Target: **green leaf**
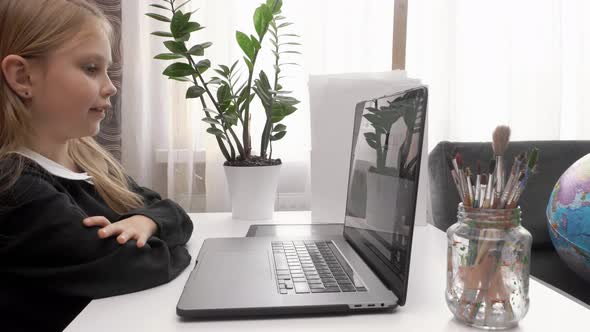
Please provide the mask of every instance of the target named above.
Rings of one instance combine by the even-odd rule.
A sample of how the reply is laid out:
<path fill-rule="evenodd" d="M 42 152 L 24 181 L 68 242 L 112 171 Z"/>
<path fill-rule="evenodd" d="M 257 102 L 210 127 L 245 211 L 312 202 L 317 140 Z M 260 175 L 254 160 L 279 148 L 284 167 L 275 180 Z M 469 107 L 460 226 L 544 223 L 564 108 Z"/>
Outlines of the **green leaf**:
<path fill-rule="evenodd" d="M 288 51 L 282 51 L 278 53 L 281 54 L 285 54 L 289 53 L 294 54 L 300 54 L 302 53 L 298 51 L 294 51 L 290 50 Z"/>
<path fill-rule="evenodd" d="M 171 11 L 171 9 L 161 5 L 157 4 L 151 4 L 149 5 L 156 8 L 163 9 L 169 11 Z"/>
<path fill-rule="evenodd" d="M 188 23 L 189 18 L 180 11 L 176 11 L 171 21 L 170 27 L 171 31 L 174 36 L 175 37 L 179 37 L 183 35 L 182 31 L 185 29 Z"/>
<path fill-rule="evenodd" d="M 279 35 L 279 37 L 301 37 L 300 35 L 294 34 L 283 34 Z"/>
<path fill-rule="evenodd" d="M 187 42 L 190 38 L 190 34 L 185 34 L 180 36 L 176 38 L 175 37 L 175 41 L 180 42 Z"/>
<path fill-rule="evenodd" d="M 227 112 L 222 115 L 223 119 L 233 124 L 237 123 L 238 117 L 236 113 L 231 112 Z"/>
<path fill-rule="evenodd" d="M 276 7 L 272 13 L 275 14 L 279 13 L 281 11 L 282 5 L 282 0 L 267 0 L 266 3 L 266 4 L 270 10 L 273 10 L 275 3 L 276 2 L 278 2 Z"/>
<path fill-rule="evenodd" d="M 276 125 L 273 129 L 272 132 L 278 132 L 285 131 L 287 127 L 286 126 L 282 124 L 280 124 Z"/>
<path fill-rule="evenodd" d="M 276 100 L 287 105 L 293 106 L 299 104 L 300 102 L 300 101 L 292 97 L 286 96 L 282 96 L 278 95 L 280 96 L 276 96 Z"/>
<path fill-rule="evenodd" d="M 196 45 L 192 47 L 191 48 L 187 53 L 196 56 L 203 56 L 204 54 L 204 48 L 200 45 Z"/>
<path fill-rule="evenodd" d="M 214 135 L 220 138 L 224 139 L 228 140 L 227 139 L 223 131 L 217 128 L 213 128 L 211 127 L 206 129 L 207 133 L 213 134 Z"/>
<path fill-rule="evenodd" d="M 255 53 L 255 49 L 253 44 L 252 46 L 252 40 L 245 34 L 237 30 L 236 35 L 236 39 L 240 47 L 246 55 L 250 60 L 253 60 Z"/>
<path fill-rule="evenodd" d="M 273 17 L 272 9 L 265 4 L 261 4 L 255 11 L 254 16 L 254 23 L 255 29 L 260 39 L 262 39 L 264 35 L 268 29 L 268 26 L 271 21 Z"/>
<path fill-rule="evenodd" d="M 218 69 L 214 69 L 214 71 L 221 75 L 221 76 L 226 77 L 226 73 L 222 70 Z"/>
<path fill-rule="evenodd" d="M 238 63 L 238 60 L 236 60 L 232 65 L 230 69 L 230 72 L 233 72 L 235 68 Z"/>
<path fill-rule="evenodd" d="M 206 59 L 199 61 L 196 65 L 196 70 L 197 68 L 198 72 L 202 74 L 203 73 L 211 67 L 211 63 L 210 60 Z"/>
<path fill-rule="evenodd" d="M 211 113 L 218 114 L 220 113 L 215 110 L 206 108 L 203 108 L 203 111 L 207 113 Z"/>
<path fill-rule="evenodd" d="M 218 88 L 217 93 L 217 99 L 221 107 L 225 109 L 228 106 L 232 99 L 230 88 L 227 84 L 223 84 Z"/>
<path fill-rule="evenodd" d="M 277 27 L 280 28 L 281 28 L 292 25 L 293 23 L 286 22 L 281 24 Z"/>
<path fill-rule="evenodd" d="M 276 134 L 271 136 L 271 141 L 276 141 L 281 139 L 285 136 L 286 132 L 287 131 L 281 131 Z"/>
<path fill-rule="evenodd" d="M 222 70 L 222 76 L 226 77 L 229 76 L 230 72 L 230 70 L 227 66 L 223 65 L 219 65 L 219 66 Z"/>
<path fill-rule="evenodd" d="M 206 84 L 211 84 L 215 85 L 220 84 L 223 82 L 220 78 L 216 77 L 212 77 L 208 83 Z"/>
<path fill-rule="evenodd" d="M 193 81 L 185 77 L 169 77 L 169 79 L 170 79 L 182 82 L 188 82 L 192 83 Z"/>
<path fill-rule="evenodd" d="M 211 42 L 204 42 L 206 43 L 198 44 L 204 49 L 205 49 L 213 45 L 213 43 Z"/>
<path fill-rule="evenodd" d="M 221 124 L 216 120 L 212 118 L 210 118 L 206 117 L 201 120 L 203 121 L 210 124 L 217 125 L 221 126 Z"/>
<path fill-rule="evenodd" d="M 171 22 L 171 20 L 167 17 L 159 14 L 153 13 L 146 13 L 145 15 L 150 17 L 159 21 L 166 22 Z"/>
<path fill-rule="evenodd" d="M 153 32 L 150 34 L 157 36 L 163 37 L 167 37 L 172 38 L 173 36 L 170 32 L 158 31 L 154 32 Z"/>
<path fill-rule="evenodd" d="M 193 98 L 197 98 L 203 95 L 206 91 L 203 87 L 197 86 L 192 86 L 187 89 L 186 96 L 187 99 Z"/>
<path fill-rule="evenodd" d="M 180 34 L 189 34 L 192 32 L 197 31 L 203 29 L 199 23 L 195 22 L 188 22 L 183 28 L 180 32 Z"/>
<path fill-rule="evenodd" d="M 176 59 L 183 58 L 183 56 L 176 54 L 165 53 L 154 56 L 154 59 L 163 60 L 172 60 Z"/>
<path fill-rule="evenodd" d="M 256 38 L 256 37 L 252 35 L 250 36 L 252 43 L 253 47 L 257 50 L 260 50 L 261 48 L 261 46 L 259 42 Z"/>
<path fill-rule="evenodd" d="M 173 53 L 178 54 L 183 54 L 187 52 L 186 46 L 185 46 L 183 42 L 175 41 L 165 41 L 164 44 L 168 50 L 169 50 Z"/>
<path fill-rule="evenodd" d="M 194 74 L 195 72 L 193 68 L 188 64 L 184 63 L 174 63 L 169 66 L 163 71 L 163 75 L 173 77 L 182 77 Z"/>
<path fill-rule="evenodd" d="M 249 70 L 249 72 L 253 72 L 253 65 L 254 67 L 253 63 L 247 58 L 245 57 L 243 58 Z"/>

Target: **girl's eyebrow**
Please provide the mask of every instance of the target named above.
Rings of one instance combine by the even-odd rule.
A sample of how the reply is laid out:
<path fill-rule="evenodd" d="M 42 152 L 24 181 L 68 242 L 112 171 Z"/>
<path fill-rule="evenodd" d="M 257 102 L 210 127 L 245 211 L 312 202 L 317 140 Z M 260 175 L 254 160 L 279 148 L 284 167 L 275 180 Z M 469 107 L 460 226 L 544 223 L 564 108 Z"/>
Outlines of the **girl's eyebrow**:
<path fill-rule="evenodd" d="M 99 61 L 97 62 L 107 63 L 108 66 L 112 66 L 113 64 L 112 58 L 107 61 L 102 55 L 98 54 L 88 54 L 84 56 L 87 58 L 89 58 L 95 60 Z"/>

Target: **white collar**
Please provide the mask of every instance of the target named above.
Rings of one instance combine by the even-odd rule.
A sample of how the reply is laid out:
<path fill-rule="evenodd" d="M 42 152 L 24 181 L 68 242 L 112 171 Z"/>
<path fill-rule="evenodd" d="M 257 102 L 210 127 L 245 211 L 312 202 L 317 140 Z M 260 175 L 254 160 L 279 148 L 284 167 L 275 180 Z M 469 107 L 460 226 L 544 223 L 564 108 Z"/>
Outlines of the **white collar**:
<path fill-rule="evenodd" d="M 16 152 L 33 160 L 50 173 L 55 176 L 68 179 L 75 180 L 82 180 L 87 182 L 93 184 L 92 180 L 92 176 L 88 175 L 87 172 L 79 173 L 74 172 L 62 165 L 40 154 L 25 147 L 22 147 Z"/>

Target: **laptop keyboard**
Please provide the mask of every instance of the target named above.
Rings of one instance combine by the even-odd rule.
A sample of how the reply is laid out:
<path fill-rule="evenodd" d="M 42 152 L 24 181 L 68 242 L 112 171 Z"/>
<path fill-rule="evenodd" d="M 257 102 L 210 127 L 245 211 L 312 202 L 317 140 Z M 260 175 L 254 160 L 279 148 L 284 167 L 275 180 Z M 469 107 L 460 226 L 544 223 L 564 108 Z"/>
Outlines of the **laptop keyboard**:
<path fill-rule="evenodd" d="M 354 278 L 352 269 L 340 254 L 332 242 L 315 240 L 311 241 L 272 241 L 272 247 L 279 293 L 284 294 L 325 293 L 346 292 L 367 292 L 366 288 L 359 280 Z"/>

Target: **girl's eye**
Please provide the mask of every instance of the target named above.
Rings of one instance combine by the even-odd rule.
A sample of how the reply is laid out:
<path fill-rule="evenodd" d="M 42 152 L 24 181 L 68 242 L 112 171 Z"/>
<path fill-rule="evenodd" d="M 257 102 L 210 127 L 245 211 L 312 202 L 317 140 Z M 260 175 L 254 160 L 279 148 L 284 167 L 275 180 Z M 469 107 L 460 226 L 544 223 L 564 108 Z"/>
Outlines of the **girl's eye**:
<path fill-rule="evenodd" d="M 90 74 L 96 74 L 98 70 L 98 69 L 95 65 L 85 66 L 85 71 Z"/>

